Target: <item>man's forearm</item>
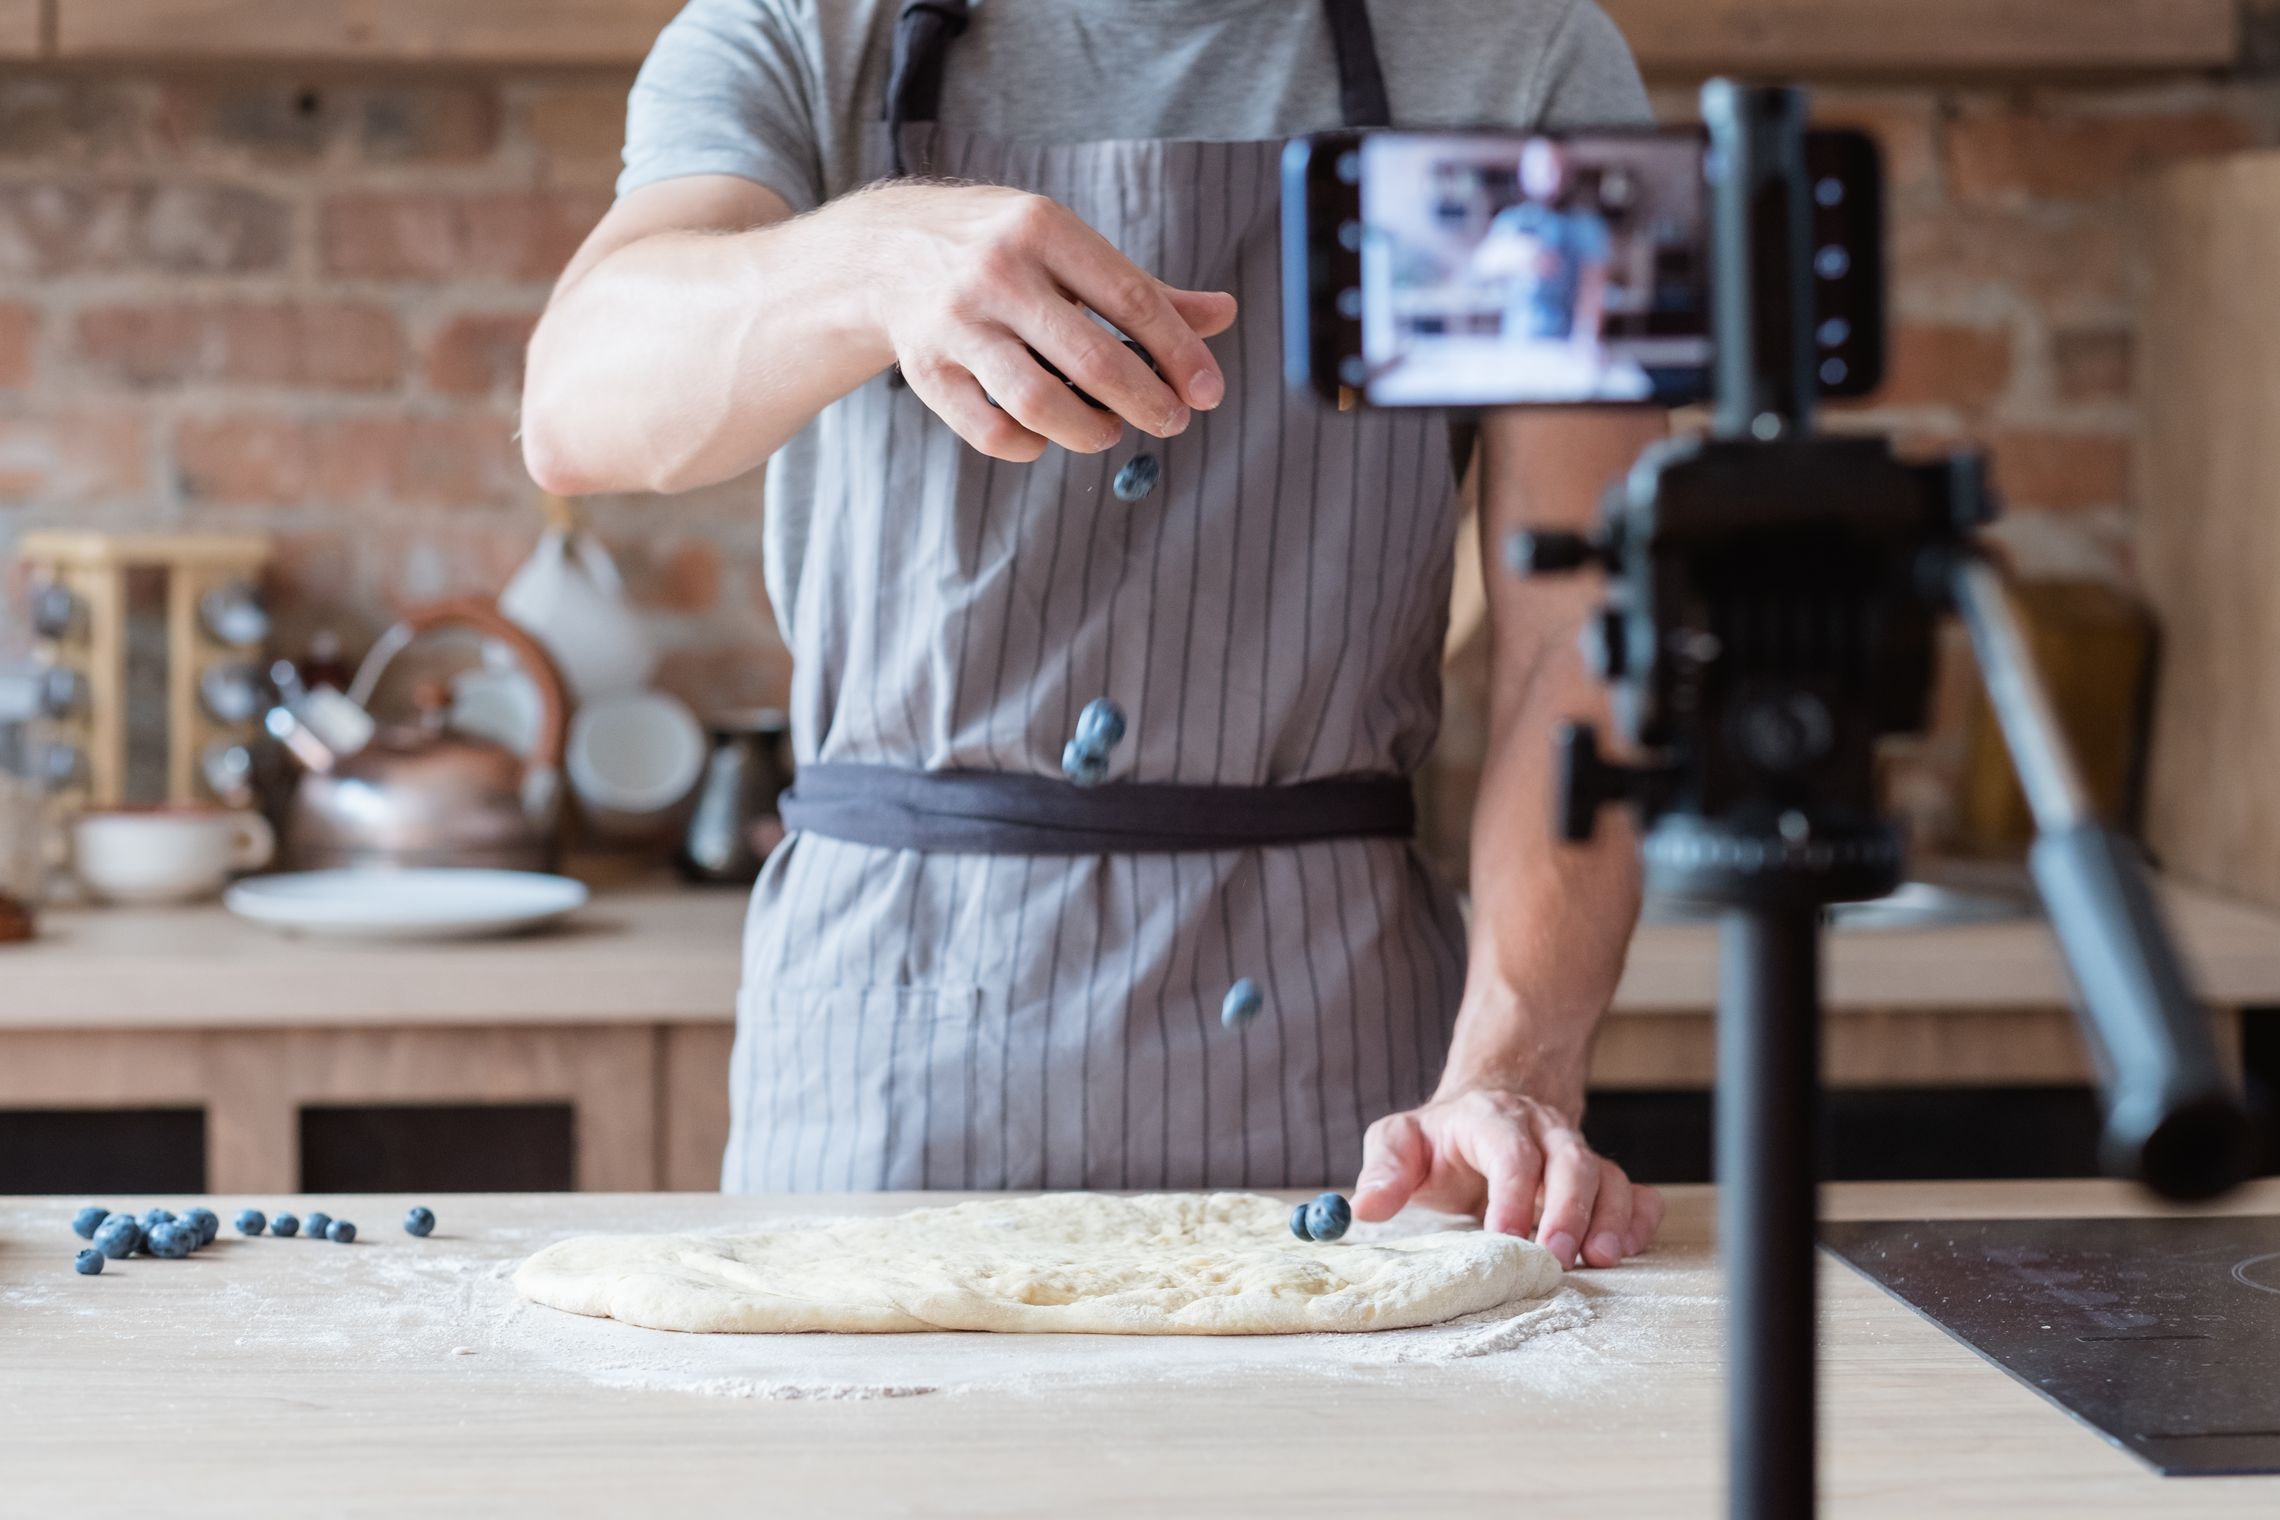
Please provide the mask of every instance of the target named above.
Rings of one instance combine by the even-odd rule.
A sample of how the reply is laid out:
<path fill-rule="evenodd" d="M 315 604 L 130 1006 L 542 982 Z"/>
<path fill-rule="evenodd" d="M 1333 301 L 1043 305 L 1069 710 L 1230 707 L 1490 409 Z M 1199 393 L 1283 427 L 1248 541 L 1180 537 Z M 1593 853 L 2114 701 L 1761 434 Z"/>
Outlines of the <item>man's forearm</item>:
<path fill-rule="evenodd" d="M 556 296 L 532 341 L 524 409 L 525 450 L 541 482 L 566 494 L 611 490 L 675 491 L 727 479 L 759 465 L 828 404 L 892 362 L 892 355 L 866 318 L 864 270 L 870 255 L 857 210 L 844 201 L 807 216 L 735 233 L 663 232 L 611 252 Z"/>

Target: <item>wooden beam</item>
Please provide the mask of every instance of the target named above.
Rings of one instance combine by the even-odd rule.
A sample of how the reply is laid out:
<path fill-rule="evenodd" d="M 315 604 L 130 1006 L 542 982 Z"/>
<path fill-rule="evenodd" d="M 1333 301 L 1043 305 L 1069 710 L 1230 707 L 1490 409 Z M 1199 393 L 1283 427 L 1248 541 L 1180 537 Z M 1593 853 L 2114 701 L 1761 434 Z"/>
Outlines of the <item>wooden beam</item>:
<path fill-rule="evenodd" d="M 2240 35 L 2236 0 L 1600 0 L 1651 76 L 1698 76 L 1724 71 L 1805 76 L 1832 74 L 1987 74 L 2133 72 L 2220 69 L 2238 60 Z"/>
<path fill-rule="evenodd" d="M 0 0 L 0 58 L 27 59 L 39 57 L 43 49 L 44 16 L 47 0 Z"/>
<path fill-rule="evenodd" d="M 57 56 L 74 59 L 298 60 L 364 62 L 632 66 L 642 58 L 664 24 L 682 7 L 680 0 L 292 0 L 58 0 Z"/>
<path fill-rule="evenodd" d="M 1602 0 L 1652 75 L 1689 78 L 1723 70 L 1790 75 L 1910 75 L 2162 72 L 2220 69 L 2235 62 L 2240 48 L 2236 0 Z M 56 52 L 73 59 L 309 61 L 632 66 L 682 0 L 136 0 L 50 0 L 56 8 Z M 7 54 L 12 29 L 36 43 L 39 0 L 0 0 L 0 54 Z"/>

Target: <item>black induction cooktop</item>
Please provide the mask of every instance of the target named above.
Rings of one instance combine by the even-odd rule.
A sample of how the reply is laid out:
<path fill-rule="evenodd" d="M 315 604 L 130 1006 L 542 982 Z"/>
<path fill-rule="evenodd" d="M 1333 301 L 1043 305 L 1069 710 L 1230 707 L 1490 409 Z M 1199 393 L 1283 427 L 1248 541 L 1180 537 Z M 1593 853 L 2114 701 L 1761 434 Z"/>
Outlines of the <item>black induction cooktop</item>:
<path fill-rule="evenodd" d="M 1973 1350 L 2166 1475 L 2280 1474 L 2280 1216 L 2172 1219 L 2073 1219 L 1823 1223 L 1821 1239 L 1835 1254 Z"/>

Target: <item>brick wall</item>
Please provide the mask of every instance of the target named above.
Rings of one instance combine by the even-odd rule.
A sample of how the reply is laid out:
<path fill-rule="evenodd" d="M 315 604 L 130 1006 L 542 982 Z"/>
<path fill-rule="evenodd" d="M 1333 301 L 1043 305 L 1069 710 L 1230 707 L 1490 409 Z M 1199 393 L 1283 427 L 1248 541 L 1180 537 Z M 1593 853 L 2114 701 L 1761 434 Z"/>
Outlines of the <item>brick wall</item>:
<path fill-rule="evenodd" d="M 282 542 L 281 611 L 289 634 L 325 621 L 367 634 L 406 601 L 496 587 L 531 544 L 537 521 L 511 438 L 521 345 L 553 274 L 606 203 L 621 123 L 622 77 L 181 78 L 17 70 L 0 76 L 0 544 L 31 524 L 264 526 Z M 2013 516 L 2006 533 L 2030 570 L 2127 578 L 2130 501 L 2131 329 L 2136 290 L 2129 189 L 2137 175 L 2177 157 L 2280 141 L 2280 88 L 2244 78 L 2091 88 L 1901 87 L 1826 92 L 1822 116 L 1872 127 L 1884 145 L 1893 182 L 1898 360 L 1887 395 L 1846 420 L 1932 439 L 1974 432 L 1992 439 Z M 610 498 L 588 506 L 671 651 L 667 680 L 702 702 L 781 699 L 787 670 L 759 585 L 756 492 L 742 485 L 670 502 Z M 1477 761 L 1477 673 L 1457 682 L 1449 768 L 1459 782 Z M 1666 117 L 1691 116 L 1690 89 L 1657 91 Z M 1448 809 L 1450 845 L 1458 853 L 1462 809 Z"/>

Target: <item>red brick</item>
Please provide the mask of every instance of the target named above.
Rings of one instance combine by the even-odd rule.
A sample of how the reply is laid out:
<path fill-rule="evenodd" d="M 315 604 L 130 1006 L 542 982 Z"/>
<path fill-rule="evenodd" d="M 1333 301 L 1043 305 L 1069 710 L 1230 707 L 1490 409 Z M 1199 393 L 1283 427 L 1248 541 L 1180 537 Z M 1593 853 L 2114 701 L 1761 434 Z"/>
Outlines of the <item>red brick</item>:
<path fill-rule="evenodd" d="M 1817 94 L 1812 104 L 1815 125 L 1863 129 L 1876 141 L 1882 156 L 1887 187 L 1896 194 L 1918 191 L 1936 183 L 1939 116 L 1937 98 L 1928 92 L 1834 90 Z"/>
<path fill-rule="evenodd" d="M 13 303 L 0 303 L 0 391 L 23 388 L 30 383 L 33 374 L 34 352 L 39 326 L 39 313 L 34 307 Z"/>
<path fill-rule="evenodd" d="M 714 545 L 702 540 L 686 540 L 659 556 L 653 556 L 647 545 L 618 544 L 612 552 L 627 572 L 629 594 L 636 605 L 656 610 L 688 614 L 707 612 L 718 603 L 723 576 L 722 558 Z"/>
<path fill-rule="evenodd" d="M 525 353 L 538 318 L 537 312 L 469 313 L 450 319 L 428 342 L 424 365 L 426 384 L 438 393 L 462 396 L 517 395 L 522 385 Z"/>
<path fill-rule="evenodd" d="M 2058 332 L 2051 344 L 2055 391 L 2066 402 L 2122 401 L 2131 397 L 2134 340 L 2127 330 L 2084 330 Z"/>
<path fill-rule="evenodd" d="M 660 663 L 655 684 L 681 698 L 701 713 L 726 708 L 785 705 L 790 690 L 791 658 L 780 643 L 771 637 L 727 639 L 715 644 L 667 651 Z"/>
<path fill-rule="evenodd" d="M 44 77 L 19 71 L 0 76 L 0 161 L 83 162 L 129 150 L 138 139 L 146 93 L 131 83 L 104 79 Z"/>
<path fill-rule="evenodd" d="M 189 157 L 214 149 L 268 163 L 297 164 L 319 160 L 341 133 L 341 113 L 338 92 L 289 78 L 220 77 L 169 80 L 159 99 L 153 125 L 155 141 L 172 154 Z"/>
<path fill-rule="evenodd" d="M 187 419 L 176 428 L 175 455 L 182 493 L 190 500 L 238 505 L 319 505 L 340 508 L 500 506 L 528 495 L 509 421 L 476 412 L 445 418 L 388 416 L 312 419 L 266 416 Z"/>
<path fill-rule="evenodd" d="M 522 114 L 525 135 L 544 158 L 555 163 L 589 166 L 599 163 L 615 166 L 624 145 L 628 84 L 622 80 L 605 83 L 552 84 L 540 87 L 527 99 Z"/>
<path fill-rule="evenodd" d="M 2092 114 L 2006 107 L 1968 110 L 1947 125 L 1946 160 L 1950 189 L 1964 199 L 2096 200 L 2125 188 L 2130 178 L 2179 158 L 2228 152 L 2250 145 L 2254 135 L 2241 116 L 2207 109 Z"/>
<path fill-rule="evenodd" d="M 2001 287 L 2058 320 L 2088 314 L 2111 318 L 2127 310 L 2130 266 L 2120 218 L 2086 213 L 2059 217 L 1977 208 L 1954 208 L 1903 214 L 1895 219 L 1891 244 L 1893 280 L 1902 293 L 1979 292 L 1989 286 Z"/>
<path fill-rule="evenodd" d="M 134 272 L 229 274 L 274 270 L 284 263 L 289 248 L 290 212 L 283 203 L 252 190 L 185 181 L 160 185 L 122 186 L 43 182 L 0 185 L 0 276 L 46 277 L 60 274 Z"/>
<path fill-rule="evenodd" d="M 1999 430 L 1991 440 L 1995 483 L 2005 504 L 2051 511 L 2073 511 L 2124 504 L 2129 496 L 2130 445 L 2124 437 L 2030 429 Z"/>
<path fill-rule="evenodd" d="M 1905 322 L 1893 327 L 1885 384 L 1875 396 L 1877 405 L 1895 407 L 1947 405 L 1967 414 L 1980 413 L 2004 392 L 2012 374 L 2012 338 L 2007 329 Z"/>
<path fill-rule="evenodd" d="M 349 194 L 328 200 L 321 209 L 320 234 L 323 266 L 328 273 L 349 277 L 434 282 L 488 279 L 545 282 L 555 278 L 608 206 L 608 196 L 586 192 L 482 194 L 409 192 Z"/>
<path fill-rule="evenodd" d="M 463 84 L 389 87 L 367 91 L 357 105 L 358 143 L 362 157 L 375 163 L 446 163 L 482 160 L 494 151 L 500 136 L 501 105 L 495 87 Z"/>
<path fill-rule="evenodd" d="M 147 419 L 134 410 L 109 408 L 0 419 L 0 505 L 58 506 L 147 498 L 152 487 L 150 437 Z"/>
<path fill-rule="evenodd" d="M 74 349 L 81 367 L 106 380 L 149 387 L 215 382 L 367 391 L 393 388 L 402 377 L 406 343 L 393 314 L 378 306 L 341 303 L 225 304 L 177 304 L 103 307 L 82 312 L 74 327 Z"/>

